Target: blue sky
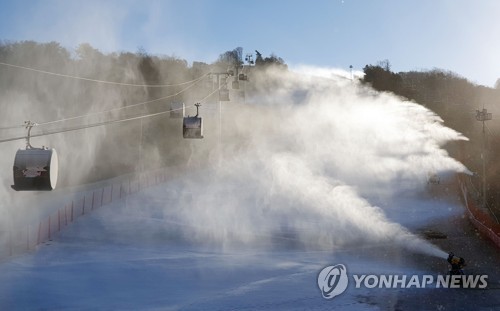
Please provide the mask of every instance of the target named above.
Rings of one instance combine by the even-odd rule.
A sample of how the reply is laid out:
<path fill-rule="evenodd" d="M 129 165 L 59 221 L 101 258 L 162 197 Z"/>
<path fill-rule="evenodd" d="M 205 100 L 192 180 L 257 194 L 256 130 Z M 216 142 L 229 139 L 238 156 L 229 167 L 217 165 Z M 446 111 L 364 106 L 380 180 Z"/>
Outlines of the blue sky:
<path fill-rule="evenodd" d="M 308 65 L 348 69 L 350 64 L 360 71 L 366 64 L 373 64 L 388 58 L 394 71 L 421 70 L 439 68 L 453 71 L 479 84 L 493 86 L 500 74 L 500 1 L 492 0 L 266 0 L 172 0 L 168 1 L 98 0 L 77 1 L 73 0 L 24 0 L 14 1 L 0 0 L 0 40 L 33 40 L 41 42 L 55 41 L 72 50 L 85 41 L 103 52 L 129 51 L 136 52 L 140 46 L 152 54 L 174 55 L 192 61 L 212 62 L 223 52 L 241 46 L 247 54 L 257 49 L 265 56 L 274 53 L 282 58 L 290 65 Z"/>

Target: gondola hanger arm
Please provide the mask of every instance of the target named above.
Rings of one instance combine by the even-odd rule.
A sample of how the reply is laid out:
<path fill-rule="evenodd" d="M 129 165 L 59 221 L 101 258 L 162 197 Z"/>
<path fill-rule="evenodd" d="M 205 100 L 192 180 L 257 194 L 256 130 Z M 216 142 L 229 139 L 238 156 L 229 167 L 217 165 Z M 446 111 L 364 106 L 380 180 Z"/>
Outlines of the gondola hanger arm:
<path fill-rule="evenodd" d="M 32 145 L 30 143 L 31 131 L 33 127 L 38 125 L 38 124 L 30 120 L 28 120 L 24 122 L 25 124 L 25 128 L 27 129 L 26 144 L 26 149 L 33 149 Z"/>

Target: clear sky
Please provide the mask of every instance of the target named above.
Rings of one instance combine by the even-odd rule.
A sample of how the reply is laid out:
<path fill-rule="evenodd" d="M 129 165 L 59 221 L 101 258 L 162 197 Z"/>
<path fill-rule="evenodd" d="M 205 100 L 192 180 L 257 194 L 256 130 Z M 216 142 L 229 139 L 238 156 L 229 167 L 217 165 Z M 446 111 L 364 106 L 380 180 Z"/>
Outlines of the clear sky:
<path fill-rule="evenodd" d="M 275 53 L 290 65 L 308 65 L 348 69 L 350 64 L 360 71 L 366 64 L 373 64 L 388 58 L 394 71 L 422 70 L 439 68 L 453 71 L 475 83 L 492 86 L 500 76 L 500 1 L 494 0 L 231 0 L 65 0 L 0 0 L 0 39 L 9 41 L 32 40 L 40 42 L 56 41 L 68 49 L 73 49 L 85 41 L 103 52 L 136 51 L 141 47 L 151 54 L 174 55 L 190 61 L 213 62 L 221 53 L 242 46 L 246 54 L 258 50 L 265 56 Z"/>

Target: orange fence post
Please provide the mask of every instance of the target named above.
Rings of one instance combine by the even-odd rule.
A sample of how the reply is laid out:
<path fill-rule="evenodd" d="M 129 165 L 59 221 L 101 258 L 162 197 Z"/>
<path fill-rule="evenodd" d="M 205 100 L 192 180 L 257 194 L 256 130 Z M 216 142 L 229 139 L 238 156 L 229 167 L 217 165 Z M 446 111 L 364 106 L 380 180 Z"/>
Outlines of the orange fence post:
<path fill-rule="evenodd" d="M 85 203 L 86 195 L 84 194 L 83 200 L 82 211 L 82 215 L 86 214 L 85 213 Z"/>
<path fill-rule="evenodd" d="M 13 230 L 9 229 L 9 256 L 12 256 L 13 255 L 12 242 L 12 231 Z"/>
<path fill-rule="evenodd" d="M 48 223 L 48 240 L 51 240 L 51 217 L 49 214 Z"/>
<path fill-rule="evenodd" d="M 27 250 L 29 250 L 29 225 L 27 225 Z"/>
<path fill-rule="evenodd" d="M 35 245 L 39 245 L 40 244 L 41 234 L 41 220 L 39 223 L 39 226 L 37 238 L 37 244 Z"/>

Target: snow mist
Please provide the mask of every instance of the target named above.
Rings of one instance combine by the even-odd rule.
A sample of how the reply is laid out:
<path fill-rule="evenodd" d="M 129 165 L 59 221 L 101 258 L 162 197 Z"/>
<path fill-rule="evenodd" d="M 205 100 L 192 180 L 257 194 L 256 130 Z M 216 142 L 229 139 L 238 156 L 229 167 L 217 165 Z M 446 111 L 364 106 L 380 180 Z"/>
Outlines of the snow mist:
<path fill-rule="evenodd" d="M 441 119 L 432 112 L 416 103 L 405 101 L 391 94 L 379 93 L 354 81 L 332 74 L 325 75 L 329 70 L 302 67 L 299 72 L 268 71 L 260 76 L 253 77 L 257 82 L 255 96 L 247 99 L 247 105 L 228 103 L 223 106 L 221 148 L 213 148 L 222 151 L 212 167 L 183 182 L 164 210 L 185 225 L 183 231 L 187 237 L 205 243 L 218 243 L 224 245 L 238 245 L 270 242 L 273 247 L 282 243 L 293 243 L 310 248 L 333 249 L 343 246 L 394 242 L 413 251 L 439 257 L 447 254 L 412 234 L 400 224 L 387 218 L 383 209 L 370 203 L 381 198 L 389 199 L 406 191 L 422 191 L 430 172 L 468 172 L 464 166 L 452 158 L 441 147 L 448 141 L 467 139 L 460 134 L 443 126 Z M 219 135 L 215 132 L 206 135 Z"/>

